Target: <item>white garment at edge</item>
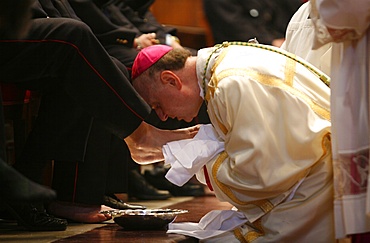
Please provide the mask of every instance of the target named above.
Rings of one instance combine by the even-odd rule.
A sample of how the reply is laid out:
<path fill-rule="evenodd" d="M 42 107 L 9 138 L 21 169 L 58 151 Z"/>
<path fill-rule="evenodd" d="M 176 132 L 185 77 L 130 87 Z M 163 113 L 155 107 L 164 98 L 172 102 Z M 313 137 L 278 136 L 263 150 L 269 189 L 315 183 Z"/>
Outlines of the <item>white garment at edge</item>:
<path fill-rule="evenodd" d="M 370 232 L 370 192 L 369 161 L 370 131 L 369 126 L 370 120 L 369 116 L 370 76 L 370 0 L 311 0 L 311 17 L 315 26 L 315 47 L 319 47 L 328 43 L 332 42 L 331 82 L 331 95 L 332 137 L 335 195 L 335 229 L 337 238 L 343 238 L 349 235 Z M 329 35 L 328 27 L 332 29 Z"/>
<path fill-rule="evenodd" d="M 301 6 L 293 16 L 288 24 L 286 34 L 285 41 L 282 45 L 281 48 L 302 58 L 316 67 L 325 73 L 325 74 L 330 75 L 331 51 L 331 43 L 327 43 L 319 48 L 313 49 L 313 45 L 315 33 L 314 26 L 310 17 L 311 4 L 308 1 Z"/>

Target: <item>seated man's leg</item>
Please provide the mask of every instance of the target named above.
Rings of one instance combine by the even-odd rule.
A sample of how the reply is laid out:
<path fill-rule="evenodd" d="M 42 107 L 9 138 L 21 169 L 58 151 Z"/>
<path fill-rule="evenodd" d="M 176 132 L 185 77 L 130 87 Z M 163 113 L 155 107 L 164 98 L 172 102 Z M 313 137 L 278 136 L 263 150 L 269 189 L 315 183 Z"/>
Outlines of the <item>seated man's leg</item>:
<path fill-rule="evenodd" d="M 45 176 L 52 178 L 51 185 L 53 189 L 57 192 L 57 200 L 64 203 L 57 206 L 53 203 L 54 207 L 52 213 L 61 217 L 70 219 L 81 222 L 100 222 L 111 218 L 110 216 L 99 213 L 101 208 L 107 176 L 107 171 L 110 148 L 110 139 L 112 135 L 103 127 L 95 123 L 93 118 L 84 112 L 84 109 L 67 95 L 64 90 L 53 90 L 43 95 L 41 101 L 39 111 L 33 129 L 28 137 L 26 144 L 21 157 L 16 163 L 16 167 L 31 179 L 40 183 L 49 183 L 43 180 L 45 177 L 44 173 L 46 165 L 54 161 L 53 171 Z M 84 212 L 82 214 L 74 215 L 62 210 L 68 204 L 68 210 Z"/>
<path fill-rule="evenodd" d="M 107 211 L 115 209 L 143 209 L 143 207 L 136 205 L 131 205 L 117 202 L 115 205 L 104 206 L 105 202 L 104 199 L 107 194 L 121 193 L 126 191 L 127 183 L 127 170 L 124 168 L 128 166 L 122 153 L 124 150 L 123 142 L 106 131 L 98 122 L 93 122 L 86 144 L 86 151 L 82 161 L 55 161 L 54 165 L 53 188 L 58 192 L 58 201 L 54 202 L 49 205 L 49 211 L 55 215 L 73 220 L 79 222 L 93 223 L 108 220 L 111 216 L 99 212 L 102 211 Z M 113 142 L 119 142 L 120 147 L 115 147 Z M 119 156 L 114 156 L 117 151 Z M 116 138 L 112 143 L 112 137 Z"/>
<path fill-rule="evenodd" d="M 33 19 L 33 26 L 26 40 L 1 41 L 0 50 L 2 54 L 0 58 L 1 65 L 0 72 L 2 82 L 10 82 L 22 84 L 27 88 L 33 88 L 46 90 L 55 88 L 64 90 L 92 116 L 104 122 L 105 126 L 118 136 L 123 138 L 132 133 L 141 123 L 149 112 L 149 108 L 133 89 L 129 81 L 125 75 L 104 49 L 91 31 L 84 23 L 70 19 L 56 18 L 58 19 Z"/>
<path fill-rule="evenodd" d="M 105 194 L 127 192 L 127 163 L 126 159 L 129 154 L 127 148 L 122 140 L 108 132 L 100 122 L 95 120 L 84 112 L 83 108 L 73 100 L 62 90 L 53 90 L 42 96 L 39 112 L 33 128 L 28 138 L 20 160 L 16 164 L 17 168 L 29 177 L 38 182 L 42 183 L 43 173 L 45 164 L 53 160 L 52 188 L 58 193 L 57 202 L 53 202 L 50 208 L 54 215 L 80 222 L 87 222 L 91 223 L 104 221 L 110 218 L 103 214 L 99 213 L 103 204 L 105 204 L 104 198 Z M 119 202 L 114 205 L 119 209 L 143 209 L 141 205 L 131 205 Z M 76 215 L 70 212 L 82 212 Z"/>

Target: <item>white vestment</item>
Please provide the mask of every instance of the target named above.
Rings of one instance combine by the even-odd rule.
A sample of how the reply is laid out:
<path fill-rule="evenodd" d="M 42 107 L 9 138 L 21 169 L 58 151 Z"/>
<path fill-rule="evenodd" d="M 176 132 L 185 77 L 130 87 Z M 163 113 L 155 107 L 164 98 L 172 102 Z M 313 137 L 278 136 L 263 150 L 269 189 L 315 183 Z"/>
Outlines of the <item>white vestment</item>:
<path fill-rule="evenodd" d="M 314 26 L 310 17 L 311 4 L 307 2 L 302 5 L 292 17 L 287 27 L 286 33 L 285 40 L 281 47 L 281 48 L 302 58 L 315 66 L 326 74 L 330 76 L 331 52 L 331 43 L 327 43 L 319 48 L 313 49 L 313 42 L 315 35 Z"/>
<path fill-rule="evenodd" d="M 311 17 L 315 25 L 316 34 L 314 46 L 318 48 L 332 41 L 331 86 L 332 137 L 335 195 L 335 229 L 337 238 L 343 238 L 349 235 L 370 232 L 370 212 L 369 161 L 369 105 L 370 37 L 370 0 L 311 0 Z M 330 35 L 327 27 L 335 30 Z"/>
<path fill-rule="evenodd" d="M 201 85 L 205 74 L 207 108 L 210 118 L 217 135 L 217 139 L 223 143 L 224 150 L 203 163 L 206 167 L 211 185 L 218 199 L 232 203 L 239 214 L 235 214 L 236 220 L 231 222 L 229 213 L 222 228 L 226 230 L 221 234 L 214 234 L 217 229 L 201 228 L 211 224 L 212 220 L 197 227 L 191 224 L 188 233 L 183 224 L 171 224 L 169 232 L 186 234 L 197 237 L 196 232 L 204 242 L 236 242 L 240 241 L 255 242 L 334 242 L 332 166 L 330 141 L 329 88 L 320 80 L 316 74 L 296 61 L 287 53 L 280 54 L 280 49 L 262 45 L 246 46 L 231 45 L 227 47 L 202 49 L 198 52 L 197 67 L 198 78 Z M 208 230 L 213 237 L 205 237 L 208 232 L 199 233 L 203 229 Z M 185 161 L 183 169 L 192 167 Z M 216 221 L 221 217 L 212 216 Z"/>

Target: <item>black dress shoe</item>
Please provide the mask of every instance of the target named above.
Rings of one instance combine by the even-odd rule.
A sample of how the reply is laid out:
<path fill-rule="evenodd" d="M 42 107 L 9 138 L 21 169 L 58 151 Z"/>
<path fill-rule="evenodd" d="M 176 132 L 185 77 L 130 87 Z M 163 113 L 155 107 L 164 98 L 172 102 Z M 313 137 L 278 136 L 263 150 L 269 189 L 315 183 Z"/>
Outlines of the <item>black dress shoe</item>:
<path fill-rule="evenodd" d="M 136 198 L 140 200 L 165 200 L 171 197 L 173 197 L 172 196 L 169 191 L 165 190 L 159 190 L 148 183 L 145 179 L 142 174 L 141 174 L 136 170 L 133 170 L 129 171 L 129 176 L 128 193 L 130 197 L 132 197 Z"/>
<path fill-rule="evenodd" d="M 54 216 L 47 214 L 45 210 L 39 210 L 31 204 L 25 203 L 20 204 L 11 204 L 13 205 L 6 204 L 6 206 L 17 221 L 18 225 L 30 231 L 62 231 L 66 230 L 68 224 L 67 220 L 54 217 Z"/>
<path fill-rule="evenodd" d="M 124 202 L 113 195 L 107 196 L 109 195 L 105 195 L 103 199 L 103 204 L 107 206 L 115 209 L 126 210 L 134 210 L 138 209 L 142 210 L 146 209 L 146 207 L 141 205 L 133 204 L 129 204 Z"/>
<path fill-rule="evenodd" d="M 144 176 L 147 182 L 154 186 L 155 187 L 161 190 L 167 190 L 174 196 L 204 196 L 205 194 L 204 186 L 200 184 L 196 184 L 189 182 L 180 187 L 172 183 L 165 178 L 165 175 L 167 172 L 169 170 L 162 166 L 156 166 L 151 170 L 147 170 L 144 172 Z"/>

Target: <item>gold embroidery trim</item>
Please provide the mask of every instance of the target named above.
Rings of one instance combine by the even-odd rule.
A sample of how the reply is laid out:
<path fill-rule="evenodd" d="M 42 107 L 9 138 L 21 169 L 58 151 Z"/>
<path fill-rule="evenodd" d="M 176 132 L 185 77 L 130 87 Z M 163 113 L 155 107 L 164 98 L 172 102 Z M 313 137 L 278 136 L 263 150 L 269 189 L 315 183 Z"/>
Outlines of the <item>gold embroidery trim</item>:
<path fill-rule="evenodd" d="M 295 74 L 296 65 L 296 61 L 290 58 L 286 58 L 285 73 L 284 71 L 285 77 L 285 83 L 289 86 L 293 86 L 293 82 Z"/>
<path fill-rule="evenodd" d="M 245 234 L 244 237 L 245 238 L 247 242 L 251 242 L 264 235 L 265 235 L 265 232 L 262 226 L 262 220 L 261 218 L 252 223 L 256 230 L 250 231 Z"/>
<path fill-rule="evenodd" d="M 256 81 L 262 84 L 266 85 L 280 88 L 304 100 L 311 108 L 315 113 L 324 119 L 330 121 L 330 113 L 329 111 L 312 100 L 303 93 L 301 91 L 297 90 L 283 82 L 277 77 L 265 74 L 258 73 L 257 71 L 248 69 L 243 69 L 237 68 L 239 69 L 228 69 L 223 71 L 217 75 L 219 80 L 232 75 L 235 76 L 248 76 L 252 78 Z"/>
<path fill-rule="evenodd" d="M 224 124 L 219 120 L 217 116 L 215 116 L 216 119 L 219 127 L 224 134 L 226 135 L 228 132 L 228 130 Z"/>
<path fill-rule="evenodd" d="M 323 160 L 323 158 L 327 156 L 327 155 L 332 153 L 328 153 L 331 151 L 331 133 L 329 132 L 327 133 L 323 136 L 322 142 L 322 146 L 323 154 L 318 161 Z"/>
<path fill-rule="evenodd" d="M 254 229 L 250 230 L 247 231 L 245 235 L 243 235 L 241 227 L 239 227 L 233 230 L 233 232 L 235 236 L 240 242 L 245 243 L 245 242 L 248 243 L 252 242 L 258 238 L 265 235 L 265 232 L 262 226 L 262 220 L 261 218 L 257 220 L 251 225 Z"/>
<path fill-rule="evenodd" d="M 233 232 L 235 236 L 239 241 L 239 242 L 244 243 L 248 243 L 248 242 L 244 237 L 240 228 L 235 228 Z"/>
<path fill-rule="evenodd" d="M 207 92 L 206 97 L 207 103 L 212 95 L 213 98 L 215 90 L 218 86 L 219 80 L 217 76 L 218 75 L 214 75 L 215 70 L 224 58 L 228 52 L 230 50 L 226 48 L 221 52 L 210 71 L 211 78 L 208 84 Z"/>
<path fill-rule="evenodd" d="M 313 73 L 323 82 L 329 87 L 330 87 L 330 77 L 328 76 L 320 70 L 316 68 L 316 67 L 305 60 L 299 57 L 280 48 L 274 47 L 273 46 L 260 44 L 243 42 L 239 42 L 235 41 L 237 42 L 224 42 L 222 45 L 226 47 L 231 45 L 235 45 L 250 46 L 274 52 L 289 58 L 300 64 Z"/>
<path fill-rule="evenodd" d="M 223 133 L 223 134 L 227 134 L 228 132 L 228 130 L 225 125 L 221 122 L 216 114 L 214 115 L 216 116 L 214 116 L 219 127 Z M 207 108 L 210 110 L 212 109 L 213 111 L 213 108 L 211 107 Z"/>
<path fill-rule="evenodd" d="M 228 52 L 228 49 L 226 49 L 222 51 L 215 62 L 215 63 L 211 69 L 211 78 L 208 84 L 208 86 L 206 96 L 206 101 L 208 102 L 211 96 L 214 97 L 214 94 L 215 90 L 218 86 L 219 80 L 217 75 L 213 75 L 215 70 L 220 63 Z M 219 120 L 217 116 L 215 116 L 219 127 L 224 134 L 227 134 L 228 130 L 224 124 Z"/>
<path fill-rule="evenodd" d="M 215 182 L 222 192 L 228 196 L 232 201 L 240 205 L 247 205 L 251 204 L 256 206 L 260 208 L 264 213 L 266 213 L 270 211 L 274 208 L 274 206 L 270 201 L 265 199 L 261 200 L 249 201 L 248 202 L 240 200 L 240 199 L 236 197 L 229 187 L 224 184 L 217 179 L 217 173 L 220 167 L 223 162 L 228 156 L 228 155 L 224 150 L 219 156 L 216 161 L 212 169 L 212 177 Z"/>
<path fill-rule="evenodd" d="M 205 98 L 208 103 L 212 95 L 212 99 L 214 97 L 214 93 L 216 88 L 214 84 L 214 83 L 218 81 L 216 81 L 214 76 L 212 76 L 212 77 L 208 83 L 207 86 L 206 94 Z"/>
<path fill-rule="evenodd" d="M 264 45 L 255 43 L 245 42 L 241 42 L 235 41 L 237 42 L 225 42 L 221 44 L 215 45 L 215 50 L 212 52 L 207 61 L 204 70 L 204 78 L 206 75 L 206 73 L 209 61 L 215 51 L 221 48 L 224 48 L 215 64 L 211 69 L 211 77 L 212 77 L 215 69 L 221 61 L 226 54 L 227 48 L 231 45 L 235 45 L 255 47 L 277 53 L 284 56 L 288 58 L 287 62 L 288 66 L 292 65 L 293 61 L 295 67 L 297 62 L 313 73 L 323 82 L 330 88 L 330 77 L 303 59 L 298 57 L 291 53 L 285 51 L 279 48 L 273 47 L 268 45 Z M 208 89 L 205 93 L 205 99 L 208 103 L 210 96 L 210 92 L 214 93 L 214 89 L 212 91 Z M 204 89 L 206 89 L 205 77 L 203 81 L 204 85 Z M 286 79 L 289 80 L 291 79 Z"/>

